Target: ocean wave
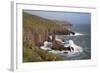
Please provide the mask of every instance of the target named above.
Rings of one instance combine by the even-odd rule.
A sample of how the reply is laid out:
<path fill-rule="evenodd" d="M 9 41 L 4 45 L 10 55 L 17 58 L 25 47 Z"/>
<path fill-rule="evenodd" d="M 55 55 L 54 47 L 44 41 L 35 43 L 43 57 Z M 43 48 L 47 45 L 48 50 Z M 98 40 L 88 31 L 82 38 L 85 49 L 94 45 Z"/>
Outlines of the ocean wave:
<path fill-rule="evenodd" d="M 70 46 L 74 48 L 74 50 L 72 51 L 64 50 L 60 51 L 58 50 L 54 50 L 48 51 L 56 54 L 68 53 L 66 54 L 70 55 L 75 55 L 76 53 L 83 52 L 83 51 L 82 47 L 79 46 L 75 44 L 73 40 L 69 40 L 69 42 L 68 40 L 69 44 L 65 44 L 64 47 L 66 47 Z"/>

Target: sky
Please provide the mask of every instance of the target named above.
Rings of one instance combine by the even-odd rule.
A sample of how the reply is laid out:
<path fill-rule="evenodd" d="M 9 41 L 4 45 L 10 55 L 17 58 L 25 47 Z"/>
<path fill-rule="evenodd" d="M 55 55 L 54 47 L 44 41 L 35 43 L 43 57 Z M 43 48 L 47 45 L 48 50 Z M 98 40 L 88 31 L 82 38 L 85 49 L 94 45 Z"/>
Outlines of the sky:
<path fill-rule="evenodd" d="M 72 12 L 60 12 L 46 11 L 40 11 L 28 10 L 24 10 L 24 12 L 30 13 L 30 14 L 39 16 L 45 18 L 55 20 L 63 21 L 67 21 L 74 25 L 78 25 L 87 24 L 91 24 L 91 14 L 90 13 L 86 13 Z"/>

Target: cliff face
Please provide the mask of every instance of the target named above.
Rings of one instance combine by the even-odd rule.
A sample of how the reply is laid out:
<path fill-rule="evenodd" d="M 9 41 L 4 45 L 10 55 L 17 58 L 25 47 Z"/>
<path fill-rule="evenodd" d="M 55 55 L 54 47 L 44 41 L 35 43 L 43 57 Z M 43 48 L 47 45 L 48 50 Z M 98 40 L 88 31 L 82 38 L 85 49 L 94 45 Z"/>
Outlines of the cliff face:
<path fill-rule="evenodd" d="M 66 26 L 70 24 L 66 22 L 67 23 L 63 23 L 64 25 L 63 27 L 62 22 L 57 22 L 59 21 L 45 19 L 41 17 L 33 15 L 23 12 L 23 62 L 36 62 L 40 61 L 38 62 L 43 61 L 59 61 L 64 60 L 63 57 L 60 56 L 49 52 L 45 50 L 41 49 L 40 48 L 41 45 L 43 45 L 44 41 L 48 41 L 52 41 L 53 45 L 52 49 L 57 50 L 62 50 L 63 47 L 62 46 L 59 42 L 55 41 L 55 34 L 60 34 L 58 35 L 64 34 L 68 34 L 70 33 L 68 29 L 69 27 Z M 53 39 L 51 40 L 50 39 L 49 37 L 51 34 Z"/>
<path fill-rule="evenodd" d="M 22 45 L 26 45 L 26 41 L 28 45 L 30 43 L 31 43 L 38 46 L 42 45 L 44 41 L 48 41 L 50 39 L 48 38 L 50 34 L 55 33 L 55 34 L 63 32 L 62 33 L 63 35 L 65 31 L 66 32 L 68 29 L 67 30 L 64 26 L 60 25 L 57 23 L 51 20 L 45 19 L 38 16 L 33 15 L 23 12 L 23 42 L 24 44 Z"/>

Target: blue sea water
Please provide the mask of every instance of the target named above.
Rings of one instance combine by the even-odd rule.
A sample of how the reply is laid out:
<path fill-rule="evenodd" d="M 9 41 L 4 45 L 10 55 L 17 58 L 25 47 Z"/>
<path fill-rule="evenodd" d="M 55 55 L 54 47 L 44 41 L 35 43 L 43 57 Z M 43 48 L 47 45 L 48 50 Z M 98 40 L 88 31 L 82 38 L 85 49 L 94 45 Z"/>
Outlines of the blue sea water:
<path fill-rule="evenodd" d="M 66 41 L 70 40 L 73 40 L 74 43 L 82 48 L 83 52 L 80 52 L 73 55 L 64 54 L 61 56 L 63 56 L 65 60 L 80 60 L 91 59 L 91 28 L 90 24 L 83 24 L 85 25 L 81 25 L 73 26 L 72 29 L 74 32 L 77 32 L 83 35 L 71 36 L 63 36 L 63 40 L 68 40 Z"/>

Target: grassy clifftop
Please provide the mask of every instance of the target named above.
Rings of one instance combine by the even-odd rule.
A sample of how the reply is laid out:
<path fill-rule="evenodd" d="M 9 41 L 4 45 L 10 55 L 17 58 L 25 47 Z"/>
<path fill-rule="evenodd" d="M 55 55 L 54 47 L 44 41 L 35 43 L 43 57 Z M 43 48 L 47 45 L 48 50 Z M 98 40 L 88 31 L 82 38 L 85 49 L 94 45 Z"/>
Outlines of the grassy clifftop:
<path fill-rule="evenodd" d="M 32 15 L 27 13 L 23 13 L 23 19 L 24 17 L 23 22 L 24 26 L 31 26 L 33 28 L 37 28 L 35 27 L 47 29 L 52 28 L 54 29 L 57 25 L 56 26 L 55 22 L 42 18 L 38 16 Z M 58 26 L 58 28 L 59 28 L 59 27 Z"/>

